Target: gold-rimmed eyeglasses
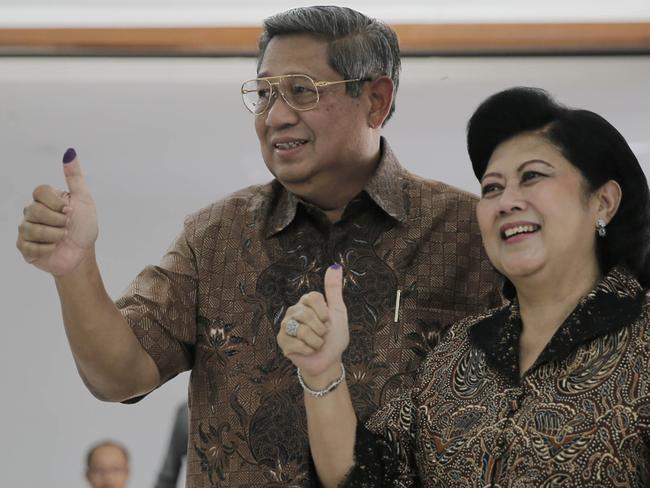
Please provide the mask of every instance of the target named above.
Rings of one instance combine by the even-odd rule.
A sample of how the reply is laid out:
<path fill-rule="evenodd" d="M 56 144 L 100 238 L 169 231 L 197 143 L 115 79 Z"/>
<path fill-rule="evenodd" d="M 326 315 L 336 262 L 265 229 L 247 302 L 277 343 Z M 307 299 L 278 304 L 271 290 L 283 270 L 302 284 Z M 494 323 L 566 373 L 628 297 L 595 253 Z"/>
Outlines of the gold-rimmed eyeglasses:
<path fill-rule="evenodd" d="M 290 107 L 298 111 L 307 111 L 315 108 L 320 99 L 319 89 L 330 85 L 369 80 L 360 78 L 334 81 L 315 81 L 309 76 L 302 74 L 292 74 L 288 75 L 259 78 L 246 81 L 241 85 L 241 92 L 244 105 L 248 110 L 256 116 L 263 114 L 269 109 L 278 93 Z"/>

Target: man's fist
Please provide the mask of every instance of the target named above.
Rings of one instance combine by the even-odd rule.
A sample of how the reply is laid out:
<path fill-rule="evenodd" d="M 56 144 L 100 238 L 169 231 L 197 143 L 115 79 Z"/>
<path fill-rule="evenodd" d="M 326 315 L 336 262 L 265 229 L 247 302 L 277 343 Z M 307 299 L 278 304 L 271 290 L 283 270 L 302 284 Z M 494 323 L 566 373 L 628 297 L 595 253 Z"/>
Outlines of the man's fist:
<path fill-rule="evenodd" d="M 48 185 L 39 185 L 33 192 L 33 201 L 23 209 L 23 219 L 18 228 L 17 247 L 27 262 L 56 276 L 62 276 L 72 271 L 92 252 L 98 233 L 98 229 L 95 205 L 84 178 L 75 150 L 70 147 L 63 156 L 63 165 L 68 191 L 60 190 Z"/>

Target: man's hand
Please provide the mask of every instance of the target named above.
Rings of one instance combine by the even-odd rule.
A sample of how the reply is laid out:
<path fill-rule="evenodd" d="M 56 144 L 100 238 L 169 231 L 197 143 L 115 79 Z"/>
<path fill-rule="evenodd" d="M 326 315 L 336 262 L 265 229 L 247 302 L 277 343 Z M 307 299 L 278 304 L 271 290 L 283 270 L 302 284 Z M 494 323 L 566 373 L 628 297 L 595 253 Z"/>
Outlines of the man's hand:
<path fill-rule="evenodd" d="M 73 148 L 67 150 L 64 156 L 64 170 L 68 191 L 59 190 L 48 185 L 40 185 L 33 192 L 33 202 L 24 208 L 24 217 L 18 229 L 17 247 L 25 260 L 38 268 L 57 276 L 63 276 L 74 270 L 92 251 L 98 235 L 98 229 L 95 204 L 82 174 L 80 164 Z"/>
<path fill-rule="evenodd" d="M 325 297 L 321 293 L 313 292 L 303 295 L 297 304 L 289 307 L 281 324 L 280 330 L 277 337 L 278 343 L 283 352 L 302 372 L 305 379 L 310 378 L 315 379 L 322 375 L 326 375 L 325 382 L 331 381 L 331 371 L 338 373 L 342 355 L 349 343 L 349 335 L 347 309 L 344 303 L 342 293 L 342 267 L 336 263 L 326 271 L 324 283 L 325 287 Z M 299 323 L 295 337 L 287 334 L 287 324 L 291 319 Z"/>

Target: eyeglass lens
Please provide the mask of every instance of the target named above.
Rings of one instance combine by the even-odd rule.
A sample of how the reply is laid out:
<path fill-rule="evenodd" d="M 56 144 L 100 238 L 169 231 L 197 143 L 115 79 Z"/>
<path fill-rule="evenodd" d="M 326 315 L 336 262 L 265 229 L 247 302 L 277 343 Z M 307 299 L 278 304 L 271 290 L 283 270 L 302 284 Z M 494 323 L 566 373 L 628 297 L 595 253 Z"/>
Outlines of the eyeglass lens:
<path fill-rule="evenodd" d="M 279 90 L 280 94 L 289 106 L 298 110 L 307 110 L 315 107 L 318 101 L 318 92 L 316 87 L 313 82 L 309 77 L 300 75 L 294 75 L 269 80 L 261 79 L 246 81 L 242 87 L 242 93 L 246 107 L 255 114 L 263 113 L 269 106 L 272 102 L 273 94 L 273 90 Z"/>

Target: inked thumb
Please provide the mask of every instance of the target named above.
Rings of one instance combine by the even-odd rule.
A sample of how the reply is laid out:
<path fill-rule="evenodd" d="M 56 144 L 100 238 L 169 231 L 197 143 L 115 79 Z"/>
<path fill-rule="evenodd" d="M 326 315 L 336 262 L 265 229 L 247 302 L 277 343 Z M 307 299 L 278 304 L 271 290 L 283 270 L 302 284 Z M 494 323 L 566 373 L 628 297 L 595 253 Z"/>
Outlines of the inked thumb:
<path fill-rule="evenodd" d="M 88 188 L 82 173 L 80 164 L 76 152 L 73 148 L 69 148 L 65 153 L 63 157 L 63 167 L 68 189 L 71 194 L 79 194 L 88 192 Z"/>
<path fill-rule="evenodd" d="M 327 269 L 324 279 L 324 285 L 325 295 L 328 306 L 331 310 L 346 311 L 346 308 L 343 299 L 342 289 L 343 287 L 343 270 L 340 264 L 334 264 Z"/>

